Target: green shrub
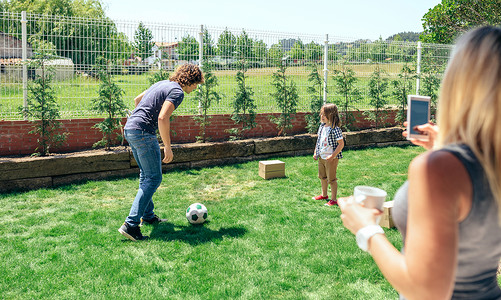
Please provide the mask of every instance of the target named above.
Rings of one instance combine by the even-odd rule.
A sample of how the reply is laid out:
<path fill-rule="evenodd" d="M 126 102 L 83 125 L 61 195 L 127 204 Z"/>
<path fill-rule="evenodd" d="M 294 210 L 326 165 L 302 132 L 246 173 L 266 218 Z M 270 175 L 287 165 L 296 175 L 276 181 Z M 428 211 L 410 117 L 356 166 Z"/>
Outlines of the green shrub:
<path fill-rule="evenodd" d="M 277 125 L 278 135 L 287 135 L 287 131 L 293 127 L 292 122 L 296 113 L 299 98 L 296 85 L 292 79 L 289 80 L 286 74 L 287 69 L 285 59 L 283 59 L 278 61 L 279 65 L 279 69 L 272 75 L 272 85 L 276 91 L 270 94 L 275 100 L 280 111 L 280 117 L 270 116 L 270 120 Z"/>
<path fill-rule="evenodd" d="M 105 120 L 96 124 L 91 128 L 97 128 L 103 133 L 103 139 L 95 143 L 92 147 L 104 147 L 107 151 L 114 143 L 114 138 L 117 130 L 121 129 L 120 119 L 125 116 L 126 105 L 124 103 L 122 98 L 125 92 L 113 81 L 110 71 L 111 67 L 109 61 L 108 61 L 101 57 L 97 66 L 98 74 L 101 84 L 98 91 L 98 98 L 93 99 L 92 104 L 92 109 L 97 112 L 106 114 Z M 118 138 L 120 142 L 124 139 L 119 134 Z"/>
<path fill-rule="evenodd" d="M 33 129 L 28 133 L 37 135 L 37 140 L 38 146 L 35 150 L 34 155 L 38 155 L 43 156 L 48 155 L 51 147 L 56 147 L 60 145 L 66 140 L 68 133 L 61 133 L 61 126 L 59 109 L 56 101 L 55 92 L 51 85 L 51 82 L 54 75 L 54 70 L 46 65 L 51 59 L 53 55 L 41 53 L 34 56 L 30 64 L 30 68 L 37 70 L 34 80 L 28 85 L 28 91 L 27 106 L 18 108 L 21 112 L 33 125 Z"/>

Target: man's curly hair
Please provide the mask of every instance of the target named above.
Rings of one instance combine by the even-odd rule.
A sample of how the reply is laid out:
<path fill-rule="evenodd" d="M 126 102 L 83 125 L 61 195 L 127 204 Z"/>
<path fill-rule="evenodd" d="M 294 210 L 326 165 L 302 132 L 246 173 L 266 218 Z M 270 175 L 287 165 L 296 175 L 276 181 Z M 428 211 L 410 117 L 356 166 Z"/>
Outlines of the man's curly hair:
<path fill-rule="evenodd" d="M 169 80 L 179 83 L 181 87 L 188 86 L 195 84 L 200 84 L 204 83 L 204 77 L 202 72 L 198 66 L 193 64 L 185 64 L 179 66 L 170 77 Z"/>

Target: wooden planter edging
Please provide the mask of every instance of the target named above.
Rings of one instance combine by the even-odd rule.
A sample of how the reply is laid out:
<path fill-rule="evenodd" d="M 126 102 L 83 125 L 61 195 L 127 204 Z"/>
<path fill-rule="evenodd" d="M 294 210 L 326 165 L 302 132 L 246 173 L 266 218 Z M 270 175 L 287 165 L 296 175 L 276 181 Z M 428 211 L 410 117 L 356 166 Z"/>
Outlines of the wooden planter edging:
<path fill-rule="evenodd" d="M 18 190 L 26 190 L 59 186 L 89 180 L 98 180 L 123 177 L 139 173 L 138 167 L 129 149 L 122 147 L 112 151 L 94 150 L 54 155 L 41 157 L 0 158 L 0 193 Z M 276 156 L 294 156 L 309 155 L 313 153 L 317 137 L 316 135 L 305 134 L 293 136 L 243 140 L 239 141 L 199 144 L 201 143 L 180 144 L 172 146 L 174 157 L 173 162 L 163 165 L 163 172 L 175 169 L 208 167 L 217 165 L 237 163 L 258 160 L 263 160 Z M 409 144 L 402 136 L 402 128 L 386 128 L 388 129 L 372 130 L 344 133 L 346 149 Z"/>

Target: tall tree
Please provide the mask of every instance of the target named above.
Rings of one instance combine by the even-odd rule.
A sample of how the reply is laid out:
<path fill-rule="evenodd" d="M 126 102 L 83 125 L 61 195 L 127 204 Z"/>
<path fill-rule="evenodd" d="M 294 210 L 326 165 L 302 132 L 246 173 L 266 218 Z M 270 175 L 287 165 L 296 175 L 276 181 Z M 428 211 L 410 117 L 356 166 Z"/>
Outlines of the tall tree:
<path fill-rule="evenodd" d="M 282 46 L 279 44 L 273 44 L 270 48 L 267 53 L 267 66 L 280 66 L 283 55 Z"/>
<path fill-rule="evenodd" d="M 216 49 L 211 35 L 207 29 L 208 28 L 204 27 L 202 38 L 203 42 L 203 56 L 204 60 L 206 59 L 210 59 L 216 55 Z"/>
<path fill-rule="evenodd" d="M 221 56 L 223 59 L 227 60 L 233 57 L 235 53 L 236 43 L 236 37 L 227 29 L 226 28 L 220 36 L 219 35 L 217 46 L 217 54 Z"/>
<path fill-rule="evenodd" d="M 136 55 L 140 57 L 143 60 L 152 55 L 152 49 L 154 45 L 153 39 L 153 35 L 150 29 L 145 26 L 142 22 L 140 22 L 135 32 L 134 37 L 134 46 L 136 51 Z"/>
<path fill-rule="evenodd" d="M 304 59 L 305 57 L 304 49 L 305 49 L 304 45 L 301 40 L 297 40 L 299 41 L 296 41 L 289 52 L 291 59 L 300 61 Z"/>
<path fill-rule="evenodd" d="M 237 39 L 236 49 L 237 55 L 240 59 L 250 60 L 249 59 L 253 58 L 253 41 L 244 30 L 241 34 Z"/>
<path fill-rule="evenodd" d="M 484 25 L 497 25 L 501 24 L 501 4 L 499 0 L 442 0 L 442 2 L 431 9 L 423 16 L 423 32 L 420 37 L 423 42 L 434 43 L 451 44 L 457 36 L 474 27 Z"/>
<path fill-rule="evenodd" d="M 259 65 L 265 62 L 266 57 L 267 53 L 267 49 L 266 45 L 263 40 L 256 40 L 253 42 L 254 48 L 253 46 L 254 53 L 254 57 L 253 61 L 258 65 Z"/>
<path fill-rule="evenodd" d="M 185 35 L 179 43 L 178 46 L 177 51 L 179 55 L 179 59 L 182 60 L 190 61 L 197 60 L 198 58 L 198 52 L 199 46 L 197 41 L 195 37 L 189 35 Z"/>
<path fill-rule="evenodd" d="M 305 59 L 309 61 L 318 61 L 322 59 L 323 55 L 323 47 L 313 41 L 306 45 L 305 52 Z"/>
<path fill-rule="evenodd" d="M 368 45 L 369 47 L 370 58 L 374 61 L 376 62 L 380 62 L 385 61 L 383 60 L 387 58 L 386 50 L 387 52 L 388 45 L 381 37 L 373 43 Z"/>
<path fill-rule="evenodd" d="M 4 11 L 18 13 L 22 11 L 27 11 L 33 15 L 27 24 L 27 30 L 30 37 L 30 43 L 40 45 L 42 41 L 52 44 L 57 55 L 70 58 L 79 70 L 90 70 L 95 63 L 98 56 L 104 55 L 109 59 L 124 59 L 128 56 L 129 44 L 125 35 L 118 32 L 114 23 L 106 17 L 101 2 L 97 0 L 56 0 L 52 1 L 40 0 L 0 0 Z M 0 31 L 21 34 L 21 22 L 0 22 Z M 81 18 L 88 18 L 93 20 L 84 23 Z M 42 50 L 34 48 L 36 53 Z M 77 22 L 72 17 L 78 17 Z M 17 38 L 22 38 L 13 34 Z"/>
<path fill-rule="evenodd" d="M 331 44 L 329 45 L 328 46 L 328 61 L 333 62 L 339 59 L 339 54 L 338 54 L 336 45 Z"/>

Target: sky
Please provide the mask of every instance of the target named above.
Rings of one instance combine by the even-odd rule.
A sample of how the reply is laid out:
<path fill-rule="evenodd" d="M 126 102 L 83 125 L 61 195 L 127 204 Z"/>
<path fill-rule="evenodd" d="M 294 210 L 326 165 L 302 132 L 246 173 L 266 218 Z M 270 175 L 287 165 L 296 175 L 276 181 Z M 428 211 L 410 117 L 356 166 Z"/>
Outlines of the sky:
<path fill-rule="evenodd" d="M 430 9 L 441 2 L 441 0 L 308 0 L 299 1 L 295 0 L 282 1 L 264 0 L 183 0 L 179 1 L 167 0 L 102 0 L 106 14 L 110 18 L 117 21 L 141 21 L 145 23 L 156 23 L 182 25 L 204 25 L 215 27 L 289 33 L 320 35 L 328 34 L 332 36 L 376 40 L 380 37 L 384 39 L 396 33 L 409 31 L 422 32 L 422 17 Z"/>

